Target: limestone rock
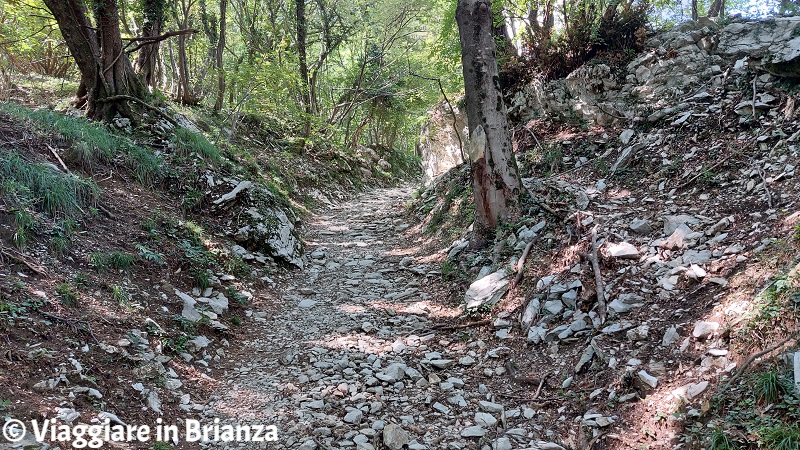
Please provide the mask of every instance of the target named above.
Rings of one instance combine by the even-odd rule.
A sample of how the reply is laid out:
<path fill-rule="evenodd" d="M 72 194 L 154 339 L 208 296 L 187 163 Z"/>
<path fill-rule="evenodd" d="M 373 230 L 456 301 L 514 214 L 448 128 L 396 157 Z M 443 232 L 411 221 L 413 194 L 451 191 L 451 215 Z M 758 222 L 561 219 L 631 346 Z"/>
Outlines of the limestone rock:
<path fill-rule="evenodd" d="M 383 442 L 387 449 L 392 450 L 400 450 L 409 443 L 409 434 L 400 426 L 396 424 L 387 424 L 383 430 Z"/>
<path fill-rule="evenodd" d="M 509 289 L 509 273 L 504 268 L 474 282 L 470 286 L 465 295 L 465 305 L 467 310 L 475 309 L 487 305 L 495 305 Z"/>

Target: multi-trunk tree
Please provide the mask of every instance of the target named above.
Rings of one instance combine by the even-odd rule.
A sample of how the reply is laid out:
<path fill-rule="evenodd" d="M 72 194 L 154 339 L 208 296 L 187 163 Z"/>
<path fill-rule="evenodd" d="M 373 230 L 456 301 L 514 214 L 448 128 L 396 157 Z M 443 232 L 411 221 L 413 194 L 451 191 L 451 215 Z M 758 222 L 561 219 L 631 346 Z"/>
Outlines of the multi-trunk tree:
<path fill-rule="evenodd" d="M 146 95 L 146 88 L 135 71 L 123 46 L 120 30 L 119 14 L 116 0 L 94 0 L 93 5 L 94 24 L 90 21 L 87 6 L 83 0 L 43 0 L 54 17 L 80 73 L 80 83 L 75 105 L 79 107 L 86 106 L 88 118 L 110 121 L 118 114 L 132 118 L 131 102 L 142 102 Z"/>

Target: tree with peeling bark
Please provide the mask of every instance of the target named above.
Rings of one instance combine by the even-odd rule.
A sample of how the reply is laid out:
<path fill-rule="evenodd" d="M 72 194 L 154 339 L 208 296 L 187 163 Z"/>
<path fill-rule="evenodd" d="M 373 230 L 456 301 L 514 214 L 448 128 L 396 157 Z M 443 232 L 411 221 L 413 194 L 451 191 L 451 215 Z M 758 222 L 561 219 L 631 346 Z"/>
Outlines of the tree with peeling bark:
<path fill-rule="evenodd" d="M 131 102 L 144 103 L 146 92 L 144 85 L 134 70 L 130 60 L 124 49 L 121 36 L 119 14 L 116 0 L 95 0 L 92 5 L 95 21 L 94 27 L 89 19 L 87 5 L 81 0 L 43 0 L 53 15 L 78 68 L 81 78 L 75 106 L 87 108 L 86 116 L 93 119 L 109 121 L 119 114 L 126 117 L 132 117 Z"/>
<path fill-rule="evenodd" d="M 500 88 L 495 43 L 492 33 L 492 11 L 490 0 L 459 0 L 456 13 L 462 51 L 462 59 L 470 142 L 468 146 L 471 166 L 476 213 L 476 230 L 480 235 L 489 233 L 502 221 L 513 221 L 519 216 L 520 181 L 512 149 L 511 138 L 506 115 L 506 109 Z"/>

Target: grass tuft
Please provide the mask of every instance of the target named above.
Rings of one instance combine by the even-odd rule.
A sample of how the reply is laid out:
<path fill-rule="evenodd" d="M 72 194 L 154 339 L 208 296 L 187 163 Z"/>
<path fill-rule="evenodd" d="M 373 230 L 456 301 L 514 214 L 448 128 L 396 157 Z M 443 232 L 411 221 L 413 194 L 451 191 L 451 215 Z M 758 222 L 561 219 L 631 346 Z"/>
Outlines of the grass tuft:
<path fill-rule="evenodd" d="M 111 252 L 95 252 L 90 255 L 89 262 L 90 266 L 99 272 L 104 272 L 110 270 L 116 270 L 129 271 L 135 261 L 135 257 L 131 254 L 115 251 Z"/>
<path fill-rule="evenodd" d="M 196 133 L 186 128 L 180 127 L 175 130 L 173 140 L 177 153 L 186 156 L 192 153 L 195 153 L 202 158 L 210 161 L 216 163 L 220 162 L 222 158 L 220 150 L 210 142 L 202 134 Z"/>
<path fill-rule="evenodd" d="M 28 204 L 37 210 L 42 211 L 52 216 L 75 217 L 82 212 L 82 207 L 88 205 L 94 205 L 99 196 L 99 189 L 94 182 L 72 175 L 59 172 L 47 165 L 28 162 L 15 152 L 0 151 L 0 192 L 9 197 L 17 199 L 17 204 Z"/>

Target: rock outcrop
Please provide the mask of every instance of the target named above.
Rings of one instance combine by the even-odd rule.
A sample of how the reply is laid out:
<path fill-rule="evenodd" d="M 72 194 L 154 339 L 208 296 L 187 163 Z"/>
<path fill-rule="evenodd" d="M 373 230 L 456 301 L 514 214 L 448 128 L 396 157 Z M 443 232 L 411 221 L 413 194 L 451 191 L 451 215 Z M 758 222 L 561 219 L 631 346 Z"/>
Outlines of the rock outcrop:
<path fill-rule="evenodd" d="M 462 148 L 465 148 L 467 141 L 467 119 L 463 112 L 452 102 L 455 113 L 455 119 L 447 103 L 443 101 L 438 103 L 429 113 L 429 117 L 422 127 L 420 139 L 417 149 L 418 154 L 423 160 L 423 171 L 426 183 L 453 168 L 464 162 Z M 458 135 L 455 129 L 459 130 Z"/>
<path fill-rule="evenodd" d="M 777 76 L 794 77 L 800 76 L 800 16 L 733 23 L 721 29 L 712 21 L 685 23 L 670 31 L 657 34 L 647 41 L 646 50 L 624 67 L 616 68 L 601 60 L 594 60 L 577 69 L 563 79 L 550 81 L 534 80 L 514 95 L 509 110 L 511 116 L 524 122 L 540 117 L 548 117 L 563 121 L 580 121 L 605 126 L 659 121 L 671 117 L 688 107 L 682 99 L 702 101 L 697 92 L 700 86 L 715 88 L 722 85 L 729 74 L 724 68 L 732 67 L 735 72 L 757 67 Z"/>

